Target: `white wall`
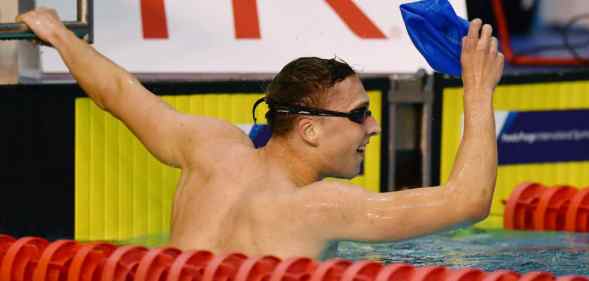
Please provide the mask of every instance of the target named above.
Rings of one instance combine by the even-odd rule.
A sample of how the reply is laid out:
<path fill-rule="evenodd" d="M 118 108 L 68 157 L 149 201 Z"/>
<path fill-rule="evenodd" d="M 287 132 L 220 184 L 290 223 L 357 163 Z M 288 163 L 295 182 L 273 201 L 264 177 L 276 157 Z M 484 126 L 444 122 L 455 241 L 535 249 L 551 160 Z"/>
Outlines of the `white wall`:
<path fill-rule="evenodd" d="M 584 14 L 589 14 L 589 1 L 585 0 L 542 0 L 541 5 L 540 14 L 543 22 L 549 24 L 565 24 L 572 18 L 579 15 Z M 579 23 L 589 28 L 589 19 L 584 19 L 586 20 L 579 21 Z"/>

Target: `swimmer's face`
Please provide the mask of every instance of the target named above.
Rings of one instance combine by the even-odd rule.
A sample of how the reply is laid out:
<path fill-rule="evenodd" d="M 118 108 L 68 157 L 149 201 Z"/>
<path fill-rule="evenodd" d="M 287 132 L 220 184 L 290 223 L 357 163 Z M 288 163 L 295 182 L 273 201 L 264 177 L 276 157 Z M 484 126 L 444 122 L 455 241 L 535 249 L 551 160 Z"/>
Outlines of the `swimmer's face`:
<path fill-rule="evenodd" d="M 347 118 L 319 118 L 319 125 L 321 129 L 321 134 L 318 148 L 322 156 L 322 165 L 324 169 L 325 176 L 345 178 L 353 178 L 359 174 L 366 147 L 371 137 L 380 133 L 381 129 L 379 125 L 372 116 L 369 116 L 361 123 L 354 122 Z M 355 74 L 336 84 L 333 88 L 329 89 L 327 105 L 321 108 L 335 111 L 348 112 L 369 106 L 369 98 L 359 78 Z"/>

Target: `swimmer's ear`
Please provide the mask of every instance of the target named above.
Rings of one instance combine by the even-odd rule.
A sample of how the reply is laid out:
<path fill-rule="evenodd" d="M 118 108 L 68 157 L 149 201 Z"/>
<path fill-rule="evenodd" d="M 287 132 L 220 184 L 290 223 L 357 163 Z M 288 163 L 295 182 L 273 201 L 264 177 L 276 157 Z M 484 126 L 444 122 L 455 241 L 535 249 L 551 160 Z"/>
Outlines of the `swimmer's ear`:
<path fill-rule="evenodd" d="M 300 118 L 297 123 L 297 128 L 296 129 L 299 135 L 304 141 L 313 146 L 317 146 L 318 145 L 318 141 L 319 129 L 317 125 L 312 119 L 308 118 Z"/>

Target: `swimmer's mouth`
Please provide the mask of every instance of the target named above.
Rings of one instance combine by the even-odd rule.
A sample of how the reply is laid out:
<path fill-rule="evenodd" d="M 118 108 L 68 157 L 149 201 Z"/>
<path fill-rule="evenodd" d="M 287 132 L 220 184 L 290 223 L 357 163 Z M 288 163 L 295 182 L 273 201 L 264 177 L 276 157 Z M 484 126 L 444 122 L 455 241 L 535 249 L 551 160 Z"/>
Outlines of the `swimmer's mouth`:
<path fill-rule="evenodd" d="M 358 148 L 357 151 L 357 152 L 362 153 L 366 152 L 365 151 L 365 146 L 362 146 Z"/>

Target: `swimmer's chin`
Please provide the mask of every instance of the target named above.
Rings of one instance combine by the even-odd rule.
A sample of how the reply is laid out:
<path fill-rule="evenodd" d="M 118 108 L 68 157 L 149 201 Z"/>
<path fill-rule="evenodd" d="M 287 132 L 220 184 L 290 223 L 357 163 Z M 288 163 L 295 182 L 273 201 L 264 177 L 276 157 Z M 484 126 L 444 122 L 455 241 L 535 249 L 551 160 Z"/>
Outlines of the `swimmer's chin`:
<path fill-rule="evenodd" d="M 340 179 L 350 180 L 355 178 L 359 176 L 360 176 L 361 169 L 359 168 L 358 167 L 357 171 L 352 172 L 348 173 L 344 173 L 336 175 L 330 176 L 332 177 Z"/>
<path fill-rule="evenodd" d="M 338 177 L 341 179 L 350 180 L 351 180 L 357 177 L 358 175 L 359 177 L 359 172 L 358 174 L 347 176 Z"/>

